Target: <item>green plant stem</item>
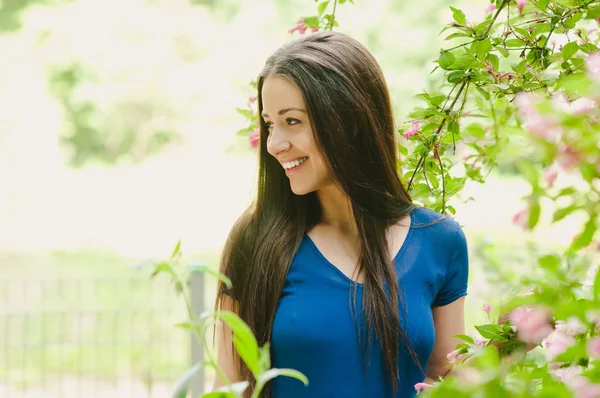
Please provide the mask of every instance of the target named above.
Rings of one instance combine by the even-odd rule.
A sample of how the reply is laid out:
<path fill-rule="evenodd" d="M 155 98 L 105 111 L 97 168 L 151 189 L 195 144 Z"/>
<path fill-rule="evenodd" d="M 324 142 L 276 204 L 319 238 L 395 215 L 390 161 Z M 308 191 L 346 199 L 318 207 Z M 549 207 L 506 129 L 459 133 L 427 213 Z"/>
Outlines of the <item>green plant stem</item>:
<path fill-rule="evenodd" d="M 500 6 L 491 20 L 490 23 L 486 29 L 480 40 L 486 39 L 491 30 L 491 29 L 498 17 L 503 8 L 509 3 L 509 0 L 504 0 L 501 4 Z"/>
<path fill-rule="evenodd" d="M 445 215 L 446 209 L 446 195 L 445 182 L 445 178 L 443 164 L 441 157 L 438 150 L 437 157 L 439 163 L 441 176 L 442 184 L 442 208 L 441 212 Z"/>
<path fill-rule="evenodd" d="M 450 106 L 445 112 L 448 116 L 456 104 L 457 101 L 466 85 L 467 85 L 468 79 L 462 81 L 462 83 L 459 90 Z M 425 158 L 428 154 L 428 153 L 421 156 L 414 171 L 409 181 L 408 189 L 410 189 L 415 176 L 419 170 L 422 163 Z M 441 122 L 433 135 L 437 137 L 440 133 L 447 120 L 446 116 Z M 457 82 L 455 86 L 459 84 Z M 442 174 L 443 176 L 443 169 Z"/>
<path fill-rule="evenodd" d="M 332 31 L 334 26 L 335 17 L 337 5 L 338 0 L 334 0 L 334 4 L 333 9 L 331 16 L 330 27 L 329 25 L 329 30 Z"/>
<path fill-rule="evenodd" d="M 194 333 L 199 342 L 201 343 L 208 357 L 208 361 L 215 370 L 219 376 L 227 385 L 231 384 L 229 380 L 225 374 L 223 370 L 218 364 L 211 352 L 209 348 L 205 338 L 204 333 L 200 333 L 198 329 L 199 323 L 198 318 L 192 305 L 188 295 L 186 286 L 178 275 L 173 271 L 173 275 L 177 283 L 180 283 L 184 287 L 181 292 L 185 303 L 189 318 L 193 327 Z"/>

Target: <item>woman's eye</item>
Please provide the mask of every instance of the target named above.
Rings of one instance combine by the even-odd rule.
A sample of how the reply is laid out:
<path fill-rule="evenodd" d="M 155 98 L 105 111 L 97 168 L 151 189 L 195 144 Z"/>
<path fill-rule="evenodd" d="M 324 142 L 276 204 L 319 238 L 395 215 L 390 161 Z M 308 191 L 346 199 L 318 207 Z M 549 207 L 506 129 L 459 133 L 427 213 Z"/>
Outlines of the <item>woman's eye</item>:
<path fill-rule="evenodd" d="M 273 123 L 269 122 L 265 122 L 264 124 L 267 129 L 269 130 L 273 127 Z"/>
<path fill-rule="evenodd" d="M 299 123 L 300 121 L 296 119 L 292 118 L 290 118 L 286 119 L 286 120 L 289 126 L 290 125 L 294 125 Z"/>

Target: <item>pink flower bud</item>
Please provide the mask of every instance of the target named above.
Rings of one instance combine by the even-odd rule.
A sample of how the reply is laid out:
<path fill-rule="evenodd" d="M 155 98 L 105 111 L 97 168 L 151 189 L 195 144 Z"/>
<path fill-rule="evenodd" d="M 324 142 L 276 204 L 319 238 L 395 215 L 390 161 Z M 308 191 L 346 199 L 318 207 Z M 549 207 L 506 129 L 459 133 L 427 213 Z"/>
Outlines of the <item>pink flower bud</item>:
<path fill-rule="evenodd" d="M 549 168 L 544 171 L 544 179 L 549 187 L 551 188 L 553 187 L 555 182 L 558 175 L 558 170 L 554 168 Z"/>
<path fill-rule="evenodd" d="M 425 389 L 433 387 L 433 385 L 422 382 L 414 384 L 414 387 L 417 392 L 418 393 Z"/>
<path fill-rule="evenodd" d="M 484 303 L 483 310 L 489 315 L 492 309 L 492 307 L 489 303 L 486 303 L 485 305 Z"/>
<path fill-rule="evenodd" d="M 489 14 L 496 10 L 496 6 L 495 3 L 491 3 L 490 5 L 489 3 L 485 9 L 484 8 L 485 14 Z"/>
<path fill-rule="evenodd" d="M 537 308 L 519 307 L 511 312 L 509 318 L 512 325 L 516 326 L 519 339 L 525 342 L 538 344 L 551 333 L 552 333 L 553 329 L 550 324 L 551 314 L 547 309 L 541 308 Z"/>
<path fill-rule="evenodd" d="M 528 208 L 524 208 L 524 209 L 520 211 L 516 214 L 513 216 L 512 223 L 517 226 L 522 227 L 520 228 L 526 229 L 528 225 L 529 214 L 529 210 Z"/>
<path fill-rule="evenodd" d="M 447 358 L 450 364 L 459 364 L 463 362 L 467 359 L 467 354 L 463 353 L 461 355 L 460 350 L 454 350 L 447 355 Z"/>
<path fill-rule="evenodd" d="M 415 119 L 411 121 L 411 127 L 406 130 L 405 130 L 403 134 L 405 139 L 408 140 L 410 137 L 415 136 L 421 133 L 420 128 L 420 121 L 417 119 Z"/>
<path fill-rule="evenodd" d="M 517 6 L 519 10 L 520 14 L 522 14 L 523 10 L 527 4 L 527 0 L 517 0 Z"/>
<path fill-rule="evenodd" d="M 260 140 L 260 133 L 259 129 L 255 129 L 249 133 L 249 140 L 250 144 L 253 148 L 257 148 L 259 144 Z"/>
<path fill-rule="evenodd" d="M 485 339 L 481 339 L 477 338 L 479 339 L 475 339 L 474 344 L 478 347 L 482 347 L 486 345 L 486 344 L 490 341 Z"/>

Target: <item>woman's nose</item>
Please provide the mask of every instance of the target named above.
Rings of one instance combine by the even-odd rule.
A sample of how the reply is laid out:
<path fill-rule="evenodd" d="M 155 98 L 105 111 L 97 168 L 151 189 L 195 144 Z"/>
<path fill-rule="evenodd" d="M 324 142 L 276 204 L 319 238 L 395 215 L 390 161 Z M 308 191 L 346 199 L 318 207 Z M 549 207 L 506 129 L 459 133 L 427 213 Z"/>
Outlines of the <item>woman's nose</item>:
<path fill-rule="evenodd" d="M 277 128 L 273 128 L 269 135 L 267 139 L 267 149 L 269 153 L 273 156 L 277 156 L 278 154 L 287 150 L 292 146 L 286 136 L 280 132 L 279 132 Z"/>

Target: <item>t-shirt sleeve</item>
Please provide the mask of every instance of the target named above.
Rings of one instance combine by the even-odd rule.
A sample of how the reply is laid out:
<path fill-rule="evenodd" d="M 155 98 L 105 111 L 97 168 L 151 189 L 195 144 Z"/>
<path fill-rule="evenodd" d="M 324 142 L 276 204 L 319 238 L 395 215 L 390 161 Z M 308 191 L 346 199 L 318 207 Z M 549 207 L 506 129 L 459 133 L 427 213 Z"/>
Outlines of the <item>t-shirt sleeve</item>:
<path fill-rule="evenodd" d="M 450 241 L 448 247 L 445 249 L 449 251 L 449 259 L 444 280 L 438 292 L 432 305 L 435 306 L 444 306 L 453 302 L 459 298 L 467 295 L 467 290 L 469 267 L 467 242 L 464 232 L 458 223 L 456 223 L 456 230 L 454 236 Z"/>

